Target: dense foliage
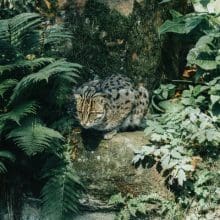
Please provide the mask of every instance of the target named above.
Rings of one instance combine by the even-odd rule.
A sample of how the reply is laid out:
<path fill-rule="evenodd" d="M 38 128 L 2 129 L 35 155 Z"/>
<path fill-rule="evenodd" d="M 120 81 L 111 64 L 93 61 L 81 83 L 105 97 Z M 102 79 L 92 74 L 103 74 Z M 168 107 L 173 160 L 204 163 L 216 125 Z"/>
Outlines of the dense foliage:
<path fill-rule="evenodd" d="M 136 197 L 130 194 L 129 194 L 124 197 L 119 193 L 120 194 L 114 195 L 110 198 L 109 203 L 111 205 L 115 205 L 121 208 L 119 213 L 116 218 L 116 220 L 135 219 L 139 217 L 141 218 L 139 219 L 146 218 L 151 218 L 152 216 L 157 217 L 163 216 L 166 219 L 174 219 L 180 217 L 181 213 L 180 214 L 179 209 L 174 202 L 165 199 L 161 197 L 157 194 L 142 195 L 136 196 Z"/>
<path fill-rule="evenodd" d="M 187 59 L 187 68 L 183 74 L 183 80 L 174 80 L 172 84 L 165 84 L 160 86 L 154 93 L 152 100 L 152 106 L 156 114 L 151 115 L 147 122 L 147 127 L 144 131 L 149 138 L 150 143 L 143 147 L 141 151 L 135 152 L 134 163 L 138 164 L 142 161 L 146 161 L 149 167 L 155 164 L 160 173 L 166 178 L 166 182 L 176 195 L 179 202 L 183 207 L 194 210 L 193 216 L 197 218 L 201 217 L 201 214 L 207 213 L 214 218 L 210 213 L 218 209 L 220 200 L 219 189 L 220 191 L 220 174 L 218 169 L 220 146 L 220 66 L 219 58 L 220 40 L 219 29 L 220 31 L 220 21 L 219 12 L 215 1 L 193 1 L 195 12 L 189 14 L 183 15 L 175 11 L 171 11 L 172 16 L 172 20 L 167 20 L 159 29 L 160 35 L 169 32 L 188 35 L 184 37 L 196 42 L 193 48 L 188 52 Z"/>
<path fill-rule="evenodd" d="M 97 73 L 103 77 L 110 72 L 128 74 L 128 69 L 138 80 L 146 73 L 149 67 L 145 63 L 145 59 L 152 59 L 152 63 L 156 62 L 154 50 L 150 57 L 145 57 L 145 53 L 138 57 L 136 51 L 141 50 L 146 37 L 142 32 L 144 22 L 141 17 L 146 14 L 145 19 L 149 20 L 151 15 L 146 13 L 145 9 L 140 7 L 134 16 L 126 17 L 115 11 L 109 9 L 98 1 L 89 1 L 83 15 L 76 6 L 74 0 L 75 13 L 66 18 L 71 24 L 72 34 L 62 25 L 53 25 L 60 15 L 57 9 L 60 1 L 40 1 L 0 0 L 0 46 L 1 50 L 0 59 L 0 173 L 1 177 L 0 204 L 0 219 L 4 214 L 11 216 L 11 205 L 18 211 L 17 200 L 29 195 L 41 198 L 42 219 L 69 219 L 78 212 L 78 203 L 83 187 L 74 170 L 71 160 L 72 147 L 66 137 L 74 125 L 73 117 L 66 114 L 72 87 L 76 84 L 81 66 L 76 63 L 69 62 L 62 56 L 67 52 L 72 53 L 70 59 L 82 61 L 85 66 L 84 80 Z M 158 41 L 159 36 L 167 34 L 175 34 L 188 44 L 193 45 L 186 58 L 187 67 L 183 74 L 181 80 L 174 80 L 168 84 L 163 84 L 153 92 L 152 103 L 153 114 L 148 118 L 145 132 L 150 142 L 140 150 L 136 152 L 132 162 L 136 165 L 146 163 L 147 167 L 155 166 L 165 179 L 165 183 L 175 194 L 176 204 L 155 194 L 134 196 L 130 195 L 124 196 L 120 194 L 113 196 L 110 200 L 110 205 L 116 205 L 122 209 L 118 214 L 117 219 L 134 219 L 154 216 L 169 219 L 182 219 L 186 213 L 197 220 L 205 213 L 209 219 L 219 218 L 214 214 L 219 210 L 220 196 L 220 174 L 219 169 L 220 131 L 220 22 L 218 0 L 191 0 L 195 11 L 184 15 L 174 10 L 170 11 L 172 19 L 168 20 L 160 27 L 158 36 L 151 36 Z M 141 62 L 141 69 L 135 67 L 136 61 Z M 159 4 L 165 4 L 173 0 L 162 0 Z M 12 213 L 16 219 L 20 218 L 19 213 Z M 67 48 L 70 44 L 71 50 Z M 118 21 L 119 25 L 115 26 Z"/>
<path fill-rule="evenodd" d="M 80 65 L 75 63 L 71 63 L 57 55 L 61 48 L 64 41 L 70 40 L 71 36 L 62 25 L 47 26 L 41 16 L 35 13 L 22 13 L 11 18 L 0 20 L 0 46 L 1 50 L 0 59 L 0 149 L 0 171 L 2 175 L 8 170 L 4 177 L 5 182 L 0 184 L 6 184 L 8 188 L 13 187 L 24 187 L 28 179 L 32 179 L 32 184 L 41 189 L 42 205 L 42 219 L 65 219 L 70 215 L 77 213 L 78 209 L 77 205 L 82 186 L 72 166 L 70 152 L 71 154 L 71 148 L 63 136 L 68 128 L 64 125 L 67 121 L 73 124 L 74 122 L 72 118 L 66 119 L 67 105 L 72 88 L 79 74 Z M 26 182 L 23 178 L 21 182 L 12 183 L 10 173 L 17 169 L 16 176 L 28 174 Z M 59 121 L 62 128 L 58 131 L 57 125 L 52 122 Z M 12 202 L 4 198 L 0 198 L 6 204 Z M 22 192 L 31 193 L 25 187 Z M 19 194 L 16 196 L 23 196 Z"/>

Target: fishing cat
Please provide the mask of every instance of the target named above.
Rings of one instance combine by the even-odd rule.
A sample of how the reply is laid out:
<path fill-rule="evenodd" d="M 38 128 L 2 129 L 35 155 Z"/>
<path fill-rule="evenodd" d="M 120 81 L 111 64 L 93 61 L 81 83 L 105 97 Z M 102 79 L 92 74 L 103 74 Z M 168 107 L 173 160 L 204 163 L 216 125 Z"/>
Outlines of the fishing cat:
<path fill-rule="evenodd" d="M 74 96 L 76 101 L 76 106 L 77 116 L 82 127 L 86 128 L 91 128 L 105 132 L 104 138 L 109 139 L 120 130 L 124 130 L 129 127 L 136 127 L 140 126 L 141 122 L 146 114 L 149 100 L 148 90 L 141 85 L 136 89 L 129 78 L 121 75 L 113 75 L 102 80 L 100 79 L 90 81 L 85 83 L 81 86 L 74 92 Z"/>

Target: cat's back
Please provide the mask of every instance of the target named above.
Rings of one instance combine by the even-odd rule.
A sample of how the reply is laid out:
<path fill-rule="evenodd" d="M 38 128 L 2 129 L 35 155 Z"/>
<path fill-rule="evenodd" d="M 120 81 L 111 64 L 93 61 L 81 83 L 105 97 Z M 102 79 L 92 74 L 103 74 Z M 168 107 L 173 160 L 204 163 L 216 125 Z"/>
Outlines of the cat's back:
<path fill-rule="evenodd" d="M 128 77 L 121 75 L 112 75 L 108 77 L 103 80 L 102 85 L 102 87 L 101 85 L 103 91 L 107 91 L 113 89 L 117 90 L 124 89 L 129 89 L 133 88 L 133 86 L 130 79 Z"/>
<path fill-rule="evenodd" d="M 102 92 L 104 93 L 109 100 L 112 105 L 112 109 L 117 111 L 117 109 L 122 109 L 126 108 L 129 112 L 129 109 L 131 109 L 135 98 L 135 90 L 130 79 L 128 77 L 121 75 L 112 75 L 103 80 L 101 87 Z"/>

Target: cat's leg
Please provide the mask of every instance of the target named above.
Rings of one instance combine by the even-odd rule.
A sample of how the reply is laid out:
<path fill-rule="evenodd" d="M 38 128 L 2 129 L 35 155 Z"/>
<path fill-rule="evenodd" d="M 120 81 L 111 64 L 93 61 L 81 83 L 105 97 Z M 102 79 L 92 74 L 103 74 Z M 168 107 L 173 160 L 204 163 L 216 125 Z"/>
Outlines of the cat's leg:
<path fill-rule="evenodd" d="M 144 121 L 148 110 L 149 96 L 147 89 L 140 85 L 137 91 L 136 92 L 136 96 L 135 105 L 131 114 L 130 117 L 129 124 L 127 121 L 127 124 L 131 127 L 142 127 L 142 122 Z"/>
<path fill-rule="evenodd" d="M 110 138 L 111 140 L 113 136 L 117 134 L 117 129 L 115 129 L 105 134 L 104 135 L 104 139 L 109 140 Z"/>

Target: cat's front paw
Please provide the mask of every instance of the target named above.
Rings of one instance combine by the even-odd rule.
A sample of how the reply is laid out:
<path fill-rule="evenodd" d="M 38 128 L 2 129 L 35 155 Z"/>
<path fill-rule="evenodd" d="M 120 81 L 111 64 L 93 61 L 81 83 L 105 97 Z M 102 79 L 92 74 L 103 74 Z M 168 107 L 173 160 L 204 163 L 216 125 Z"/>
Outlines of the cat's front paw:
<path fill-rule="evenodd" d="M 109 140 L 110 138 L 111 140 L 113 136 L 117 134 L 117 130 L 112 130 L 114 131 L 109 132 L 104 135 L 104 139 Z"/>

